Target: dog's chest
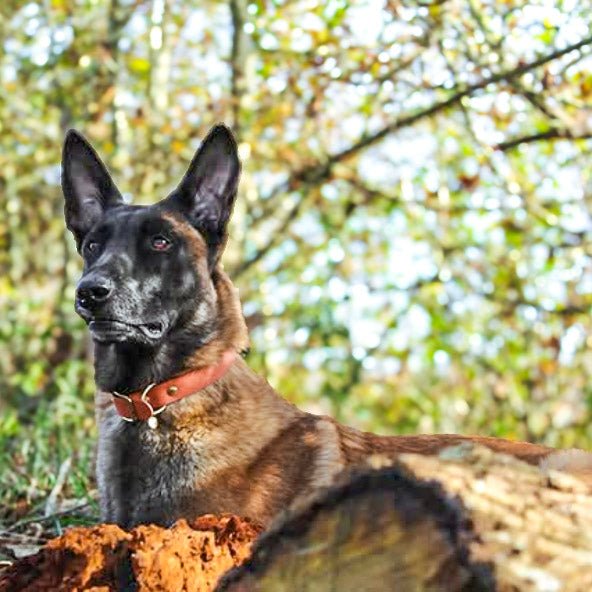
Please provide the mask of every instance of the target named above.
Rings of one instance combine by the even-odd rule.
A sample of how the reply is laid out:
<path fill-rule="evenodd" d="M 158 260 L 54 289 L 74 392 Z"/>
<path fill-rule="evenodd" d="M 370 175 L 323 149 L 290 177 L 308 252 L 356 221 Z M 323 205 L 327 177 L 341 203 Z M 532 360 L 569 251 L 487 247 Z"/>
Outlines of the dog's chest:
<path fill-rule="evenodd" d="M 204 505 L 208 483 L 216 472 L 217 468 L 208 446 L 208 439 L 195 430 L 190 433 L 169 429 L 165 424 L 152 429 L 145 423 L 125 423 L 116 414 L 110 414 L 101 421 L 97 469 L 99 489 L 107 518 L 125 524 L 144 522 L 169 523 L 181 515 L 198 514 L 209 510 Z"/>

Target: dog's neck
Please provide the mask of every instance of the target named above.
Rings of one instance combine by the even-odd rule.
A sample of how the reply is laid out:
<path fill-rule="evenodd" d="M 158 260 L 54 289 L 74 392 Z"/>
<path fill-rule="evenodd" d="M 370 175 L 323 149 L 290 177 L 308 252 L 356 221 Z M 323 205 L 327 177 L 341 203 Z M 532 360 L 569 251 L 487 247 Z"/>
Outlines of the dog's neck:
<path fill-rule="evenodd" d="M 110 392 L 119 392 L 125 394 L 141 389 L 152 383 L 160 383 L 181 372 L 183 367 L 183 360 L 170 358 L 164 348 L 150 348 L 134 344 L 105 343 L 95 342 L 95 380 L 99 389 Z"/>
<path fill-rule="evenodd" d="M 160 383 L 185 372 L 218 364 L 226 350 L 240 353 L 248 348 L 248 338 L 246 325 L 242 313 L 237 291 L 223 271 L 216 269 L 212 275 L 217 301 L 216 325 L 208 335 L 194 329 L 191 323 L 175 329 L 159 347 L 148 347 L 135 344 L 105 343 L 95 342 L 95 380 L 98 387 L 102 391 L 126 394 L 142 389 L 152 383 Z"/>

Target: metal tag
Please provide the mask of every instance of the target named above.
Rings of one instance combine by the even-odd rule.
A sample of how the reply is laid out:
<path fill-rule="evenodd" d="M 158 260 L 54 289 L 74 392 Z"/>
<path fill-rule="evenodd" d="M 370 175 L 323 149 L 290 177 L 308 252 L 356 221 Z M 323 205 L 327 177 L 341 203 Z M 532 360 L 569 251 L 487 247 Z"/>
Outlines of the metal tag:
<path fill-rule="evenodd" d="M 148 427 L 152 429 L 156 429 L 158 425 L 158 419 L 154 416 L 150 416 L 147 421 Z"/>

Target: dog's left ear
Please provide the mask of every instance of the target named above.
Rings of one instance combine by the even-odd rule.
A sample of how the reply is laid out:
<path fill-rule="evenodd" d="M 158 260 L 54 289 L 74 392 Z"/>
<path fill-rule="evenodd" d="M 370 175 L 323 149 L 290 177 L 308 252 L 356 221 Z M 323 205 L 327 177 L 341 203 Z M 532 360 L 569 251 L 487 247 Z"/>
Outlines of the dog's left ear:
<path fill-rule="evenodd" d="M 231 215 L 236 197 L 240 171 L 240 164 L 236 142 L 230 130 L 225 125 L 219 124 L 212 128 L 193 158 L 186 173 L 178 187 L 165 201 L 165 205 L 181 212 L 198 231 L 202 234 L 208 245 L 210 265 L 214 266 L 224 247 L 227 237 L 227 225 Z"/>

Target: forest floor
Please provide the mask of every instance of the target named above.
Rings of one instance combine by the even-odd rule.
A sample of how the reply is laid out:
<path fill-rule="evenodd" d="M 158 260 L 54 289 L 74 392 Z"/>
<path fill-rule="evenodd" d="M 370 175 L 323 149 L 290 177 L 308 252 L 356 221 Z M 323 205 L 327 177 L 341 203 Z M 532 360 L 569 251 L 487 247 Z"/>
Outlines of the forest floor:
<path fill-rule="evenodd" d="M 36 552 L 48 539 L 61 535 L 68 526 L 97 524 L 99 516 L 94 478 L 94 451 L 96 440 L 92 400 L 80 400 L 81 409 L 66 410 L 50 402 L 36 406 L 34 412 L 24 420 L 7 409 L 0 419 L 0 570 L 20 558 Z"/>

